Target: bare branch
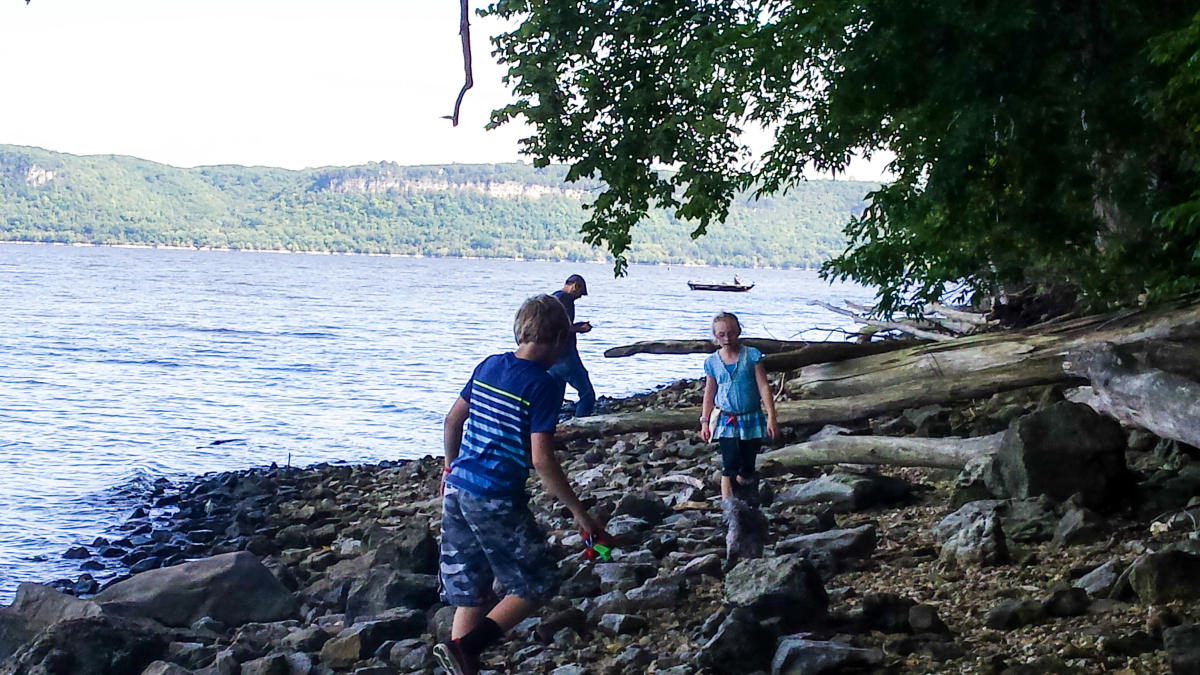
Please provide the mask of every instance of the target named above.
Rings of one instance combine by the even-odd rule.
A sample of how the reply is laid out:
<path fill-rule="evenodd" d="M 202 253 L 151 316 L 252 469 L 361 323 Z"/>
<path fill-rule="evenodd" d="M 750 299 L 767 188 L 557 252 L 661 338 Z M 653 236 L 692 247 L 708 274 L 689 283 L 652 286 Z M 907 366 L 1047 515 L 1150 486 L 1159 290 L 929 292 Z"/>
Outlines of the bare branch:
<path fill-rule="evenodd" d="M 457 97 L 452 115 L 443 117 L 451 120 L 453 126 L 457 126 L 462 101 L 466 92 L 473 87 L 473 76 L 469 22 L 469 0 L 460 0 L 460 34 L 462 46 L 465 76 L 464 84 Z"/>

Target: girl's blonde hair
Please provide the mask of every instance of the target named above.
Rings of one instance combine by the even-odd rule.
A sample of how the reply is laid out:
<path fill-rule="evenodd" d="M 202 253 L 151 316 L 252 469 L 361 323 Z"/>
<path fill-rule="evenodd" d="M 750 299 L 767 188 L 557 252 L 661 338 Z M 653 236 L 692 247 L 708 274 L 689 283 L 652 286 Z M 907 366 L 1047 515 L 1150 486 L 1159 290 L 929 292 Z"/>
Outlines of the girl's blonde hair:
<path fill-rule="evenodd" d="M 715 327 L 719 322 L 726 321 L 732 322 L 737 329 L 739 337 L 742 331 L 739 319 L 735 314 L 728 312 L 721 312 L 716 315 L 713 320 L 712 323 L 713 330 L 715 331 Z"/>
<path fill-rule="evenodd" d="M 521 306 L 516 315 L 514 323 L 514 336 L 517 344 L 533 343 L 557 346 L 565 342 L 571 330 L 571 325 L 564 306 L 557 298 L 544 294 L 528 298 Z"/>

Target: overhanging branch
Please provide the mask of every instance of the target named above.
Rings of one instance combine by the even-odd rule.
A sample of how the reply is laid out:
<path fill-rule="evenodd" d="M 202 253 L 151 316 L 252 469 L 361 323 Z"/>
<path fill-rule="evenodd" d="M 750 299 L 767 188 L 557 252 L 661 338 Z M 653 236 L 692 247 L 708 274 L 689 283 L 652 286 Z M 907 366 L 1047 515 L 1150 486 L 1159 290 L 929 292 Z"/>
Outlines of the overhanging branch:
<path fill-rule="evenodd" d="M 464 83 L 457 97 L 452 115 L 443 117 L 451 120 L 453 126 L 457 126 L 459 118 L 461 104 L 465 94 L 473 85 L 472 61 L 470 43 L 469 18 L 469 0 L 460 0 L 460 34 L 462 46 L 465 76 Z"/>

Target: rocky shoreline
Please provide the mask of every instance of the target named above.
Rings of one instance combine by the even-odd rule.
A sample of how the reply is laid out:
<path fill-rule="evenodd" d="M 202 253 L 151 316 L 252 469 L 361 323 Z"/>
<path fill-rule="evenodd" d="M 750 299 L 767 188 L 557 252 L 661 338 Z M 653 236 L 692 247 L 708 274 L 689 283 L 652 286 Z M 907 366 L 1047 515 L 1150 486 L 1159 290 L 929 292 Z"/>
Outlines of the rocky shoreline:
<path fill-rule="evenodd" d="M 766 556 L 723 571 L 726 529 L 719 502 L 717 452 L 689 432 L 642 433 L 568 442 L 559 457 L 589 507 L 609 518 L 609 531 L 622 543 L 612 563 L 587 563 L 568 514 L 534 486 L 534 508 L 553 539 L 565 581 L 558 598 L 488 655 L 487 668 L 506 673 L 666 673 L 981 672 L 985 673 L 1198 672 L 1200 661 L 1200 464 L 1191 448 L 1116 426 L 1082 406 L 1064 402 L 1055 387 L 1036 387 L 953 407 L 929 406 L 843 428 L 787 428 L 785 441 L 835 434 L 980 436 L 1006 430 L 1008 460 L 964 470 L 840 466 L 765 477 L 760 488 L 768 529 Z M 161 480 L 124 526 L 124 535 L 66 552 L 81 561 L 81 577 L 47 585 L 23 584 L 13 605 L 0 609 L 0 673 L 296 674 L 353 672 L 362 675 L 436 672 L 429 648 L 448 631 L 451 609 L 438 603 L 436 574 L 440 457 L 374 464 L 263 468 L 205 476 L 178 487 Z M 683 381 L 653 393 L 609 403 L 609 412 L 697 405 L 699 384 Z M 1055 443 L 1079 447 L 1066 464 L 1039 464 L 1039 449 Z M 91 573 L 116 566 L 130 571 L 102 584 Z"/>

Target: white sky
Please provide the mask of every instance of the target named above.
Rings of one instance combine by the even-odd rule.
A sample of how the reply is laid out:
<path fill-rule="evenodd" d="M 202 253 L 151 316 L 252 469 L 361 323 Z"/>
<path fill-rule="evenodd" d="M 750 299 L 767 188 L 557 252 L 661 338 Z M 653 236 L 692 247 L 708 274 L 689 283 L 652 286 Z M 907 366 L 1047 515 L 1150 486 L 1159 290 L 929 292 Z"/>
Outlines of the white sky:
<path fill-rule="evenodd" d="M 498 22 L 472 17 L 475 88 L 467 92 L 457 129 L 441 116 L 450 114 L 463 80 L 458 1 L 449 0 L 99 0 L 1 0 L 0 5 L 0 85 L 5 94 L 0 110 L 0 143 L 37 146 L 76 154 L 126 154 L 177 166 L 236 164 L 300 168 L 387 160 L 405 164 L 507 162 L 519 159 L 517 140 L 530 130 L 511 124 L 494 131 L 483 131 L 490 112 L 510 100 L 487 38 L 501 29 Z M 882 163 L 854 165 L 847 177 L 878 180 Z"/>

